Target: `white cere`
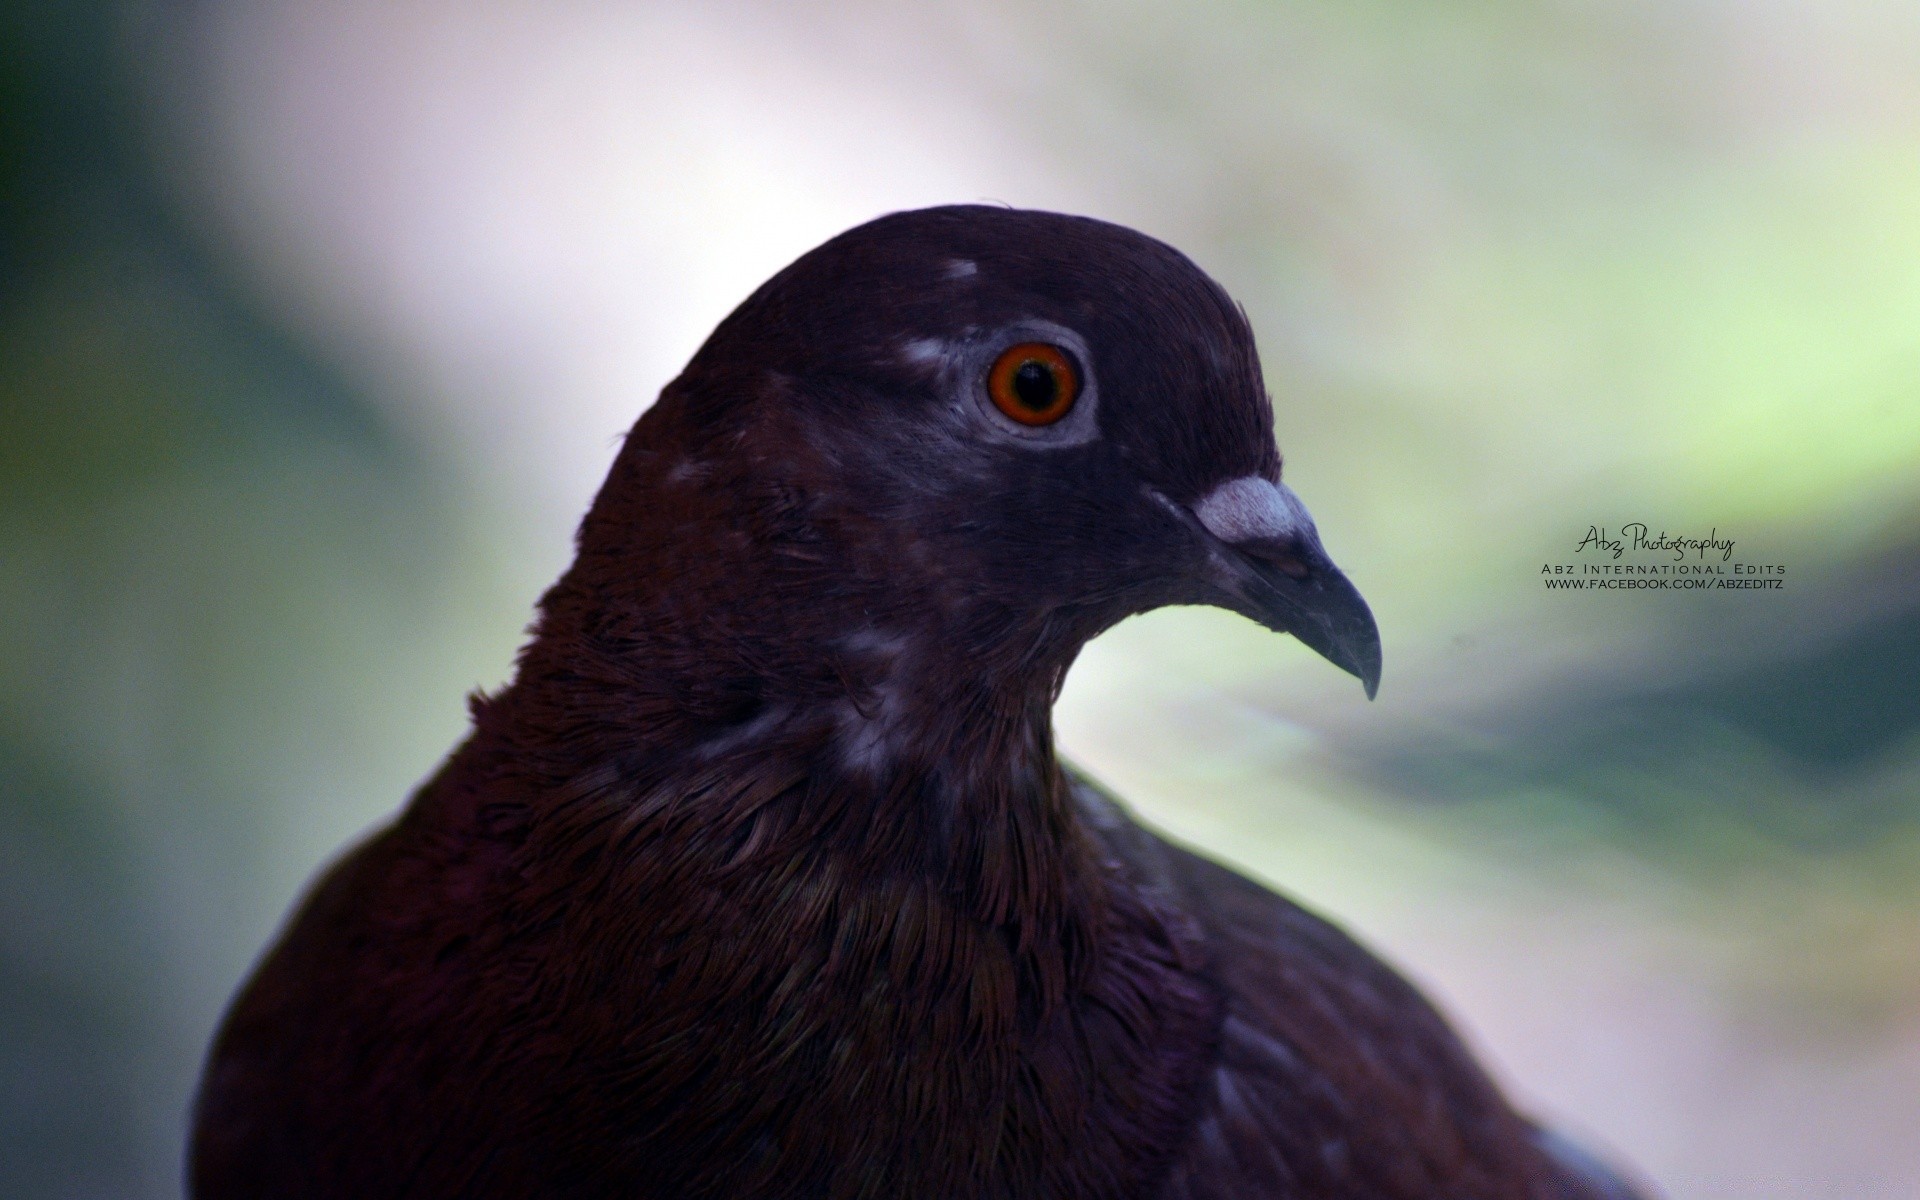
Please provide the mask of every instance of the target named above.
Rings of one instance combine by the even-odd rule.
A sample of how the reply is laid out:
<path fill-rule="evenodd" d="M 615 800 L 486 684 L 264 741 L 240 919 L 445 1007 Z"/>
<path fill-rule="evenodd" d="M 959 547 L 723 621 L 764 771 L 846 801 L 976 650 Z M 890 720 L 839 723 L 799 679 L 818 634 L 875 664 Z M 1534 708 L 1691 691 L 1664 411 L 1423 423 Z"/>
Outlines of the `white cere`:
<path fill-rule="evenodd" d="M 1258 476 L 1243 476 L 1218 485 L 1194 507 L 1195 515 L 1214 536 L 1227 543 L 1312 536 L 1315 529 L 1310 514 L 1294 492 L 1284 484 L 1277 484 Z"/>

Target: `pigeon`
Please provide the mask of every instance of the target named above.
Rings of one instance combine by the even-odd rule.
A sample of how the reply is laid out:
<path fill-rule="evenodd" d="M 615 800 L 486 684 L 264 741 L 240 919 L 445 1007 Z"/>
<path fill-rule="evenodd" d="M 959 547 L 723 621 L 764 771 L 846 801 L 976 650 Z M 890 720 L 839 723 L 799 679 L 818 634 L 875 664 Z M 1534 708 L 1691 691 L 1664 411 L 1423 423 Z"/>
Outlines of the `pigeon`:
<path fill-rule="evenodd" d="M 201 1200 L 259 1197 L 1202 1200 L 1631 1200 L 1640 1193 L 1586 1150 L 1519 1113 L 1417 990 L 1327 921 L 1148 829 L 1056 752 L 1050 711 L 1079 649 L 1125 617 L 1166 605 L 1218 605 L 1297 639 L 1375 692 L 1382 665 L 1376 622 L 1282 476 L 1272 410 L 1246 314 L 1194 262 L 1158 240 L 1098 219 L 980 205 L 892 213 L 825 242 L 770 279 L 725 319 L 632 429 L 577 534 L 577 560 L 547 593 L 509 685 L 473 699 L 471 732 L 392 823 L 323 874 L 233 1002 L 205 1063 L 189 1155 L 189 1190 Z"/>

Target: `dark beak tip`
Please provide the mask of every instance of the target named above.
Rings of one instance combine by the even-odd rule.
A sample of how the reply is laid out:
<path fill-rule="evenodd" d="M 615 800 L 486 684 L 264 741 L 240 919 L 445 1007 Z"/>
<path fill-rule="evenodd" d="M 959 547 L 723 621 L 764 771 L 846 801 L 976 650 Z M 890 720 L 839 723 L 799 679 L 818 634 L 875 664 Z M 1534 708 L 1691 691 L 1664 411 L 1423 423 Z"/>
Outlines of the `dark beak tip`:
<path fill-rule="evenodd" d="M 1334 665 L 1359 679 L 1370 702 L 1376 697 L 1382 670 L 1382 649 L 1378 625 L 1361 593 L 1315 544 L 1311 556 L 1295 557 L 1279 554 L 1267 546 L 1236 546 L 1246 567 L 1249 587 L 1238 591 L 1238 602 L 1230 606 L 1269 628 L 1289 634 Z M 1304 567 L 1298 573 L 1289 567 Z"/>
<path fill-rule="evenodd" d="M 1302 639 L 1325 658 L 1359 679 L 1370 702 L 1376 698 L 1382 671 L 1383 656 L 1378 626 L 1364 600 L 1348 580 L 1330 568 L 1328 574 L 1339 581 L 1328 589 L 1338 619 Z M 1300 638 L 1303 631 L 1297 627 L 1291 631 Z"/>
<path fill-rule="evenodd" d="M 1368 701 L 1376 699 L 1382 671 L 1382 655 L 1377 629 L 1370 625 L 1364 636 L 1343 646 L 1346 660 L 1338 663 L 1361 681 Z"/>
<path fill-rule="evenodd" d="M 1366 630 L 1357 648 L 1360 669 L 1356 672 L 1363 685 L 1367 699 L 1372 702 L 1376 697 L 1382 673 L 1383 659 L 1382 646 L 1377 625 L 1369 610 L 1366 615 Z"/>

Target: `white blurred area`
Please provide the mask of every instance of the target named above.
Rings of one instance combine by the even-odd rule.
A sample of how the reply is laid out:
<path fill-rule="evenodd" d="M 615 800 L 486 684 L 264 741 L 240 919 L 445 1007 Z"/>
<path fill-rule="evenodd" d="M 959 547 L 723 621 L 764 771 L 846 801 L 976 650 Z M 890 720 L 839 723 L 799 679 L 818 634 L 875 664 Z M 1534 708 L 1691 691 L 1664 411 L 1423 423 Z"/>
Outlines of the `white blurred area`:
<path fill-rule="evenodd" d="M 1600 644 L 1634 654 L 1634 611 L 1547 612 L 1505 572 L 1538 551 L 1451 542 L 1442 531 L 1500 521 L 1525 543 L 1544 505 L 1631 493 L 1719 519 L 1718 498 L 1758 522 L 1771 502 L 1756 478 L 1808 441 L 1831 475 L 1780 485 L 1843 507 L 1912 496 L 1920 417 L 1832 388 L 1816 347 L 1788 363 L 1814 384 L 1766 394 L 1777 373 L 1702 383 L 1722 358 L 1769 354 L 1767 342 L 1714 344 L 1666 375 L 1636 358 L 1685 340 L 1689 292 L 1653 295 L 1665 316 L 1621 326 L 1611 307 L 1674 259 L 1703 279 L 1705 305 L 1794 292 L 1809 277 L 1846 293 L 1854 276 L 1753 257 L 1778 224 L 1751 189 L 1800 163 L 1845 160 L 1834 176 L 1801 177 L 1779 207 L 1850 197 L 1848 179 L 1897 177 L 1872 197 L 1920 197 L 1890 152 L 1913 147 L 1912 29 L 1868 10 L 1692 4 L 1616 20 L 1590 6 L 1558 6 L 1521 20 L 1518 42 L 1466 40 L 1457 68 L 1485 82 L 1437 81 L 1416 14 L 1369 56 L 1320 8 L 1291 17 L 1110 7 L 549 3 L 545 2 L 208 4 L 174 33 L 169 140 L 182 148 L 175 187 L 238 273 L 473 479 L 533 589 L 566 561 L 568 538 L 625 430 L 722 316 L 770 273 L 835 232 L 889 210 L 965 200 L 1082 212 L 1133 225 L 1183 248 L 1245 300 L 1261 334 L 1293 479 L 1380 612 L 1390 651 L 1381 705 L 1306 654 L 1219 614 L 1163 614 L 1125 626 L 1088 650 L 1059 709 L 1063 745 L 1152 819 L 1340 917 L 1444 1001 L 1522 1100 L 1627 1158 L 1676 1199 L 1920 1196 L 1920 1010 L 1861 1041 L 1783 1026 L 1734 986 L 1734 953 L 1685 887 L 1610 859 L 1488 869 L 1503 851 L 1421 834 L 1314 763 L 1321 726 L 1403 718 L 1447 699 L 1446 678 L 1483 690 Z M 1617 241 L 1641 248 L 1590 294 L 1541 296 L 1581 285 L 1537 249 L 1563 237 L 1606 259 Z M 1681 456 L 1731 420 L 1744 441 L 1702 481 Z M 394 794 L 312 832 L 311 863 L 401 798 Z M 1915 224 L 1895 205 L 1861 237 L 1858 244 L 1913 251 Z M 1909 361 L 1912 325 L 1867 347 L 1876 365 Z M 1877 279 L 1911 318 L 1919 273 L 1891 269 Z M 1666 238 L 1673 204 L 1726 244 Z M 1257 712 L 1239 684 L 1271 675 L 1280 698 Z M 1609 82 L 1637 63 L 1646 80 Z"/>
<path fill-rule="evenodd" d="M 376 390 L 461 440 L 468 453 L 570 522 L 585 508 L 620 435 L 734 304 L 783 265 L 836 232 L 887 211 L 965 200 L 1078 210 L 1112 207 L 1112 196 L 987 105 L 965 78 L 966 54 L 935 27 L 899 23 L 880 5 L 782 14 L 777 6 L 493 3 L 393 5 L 351 2 L 217 6 L 204 31 L 203 156 L 184 185 L 202 192 L 232 243 L 299 320 L 374 369 Z"/>

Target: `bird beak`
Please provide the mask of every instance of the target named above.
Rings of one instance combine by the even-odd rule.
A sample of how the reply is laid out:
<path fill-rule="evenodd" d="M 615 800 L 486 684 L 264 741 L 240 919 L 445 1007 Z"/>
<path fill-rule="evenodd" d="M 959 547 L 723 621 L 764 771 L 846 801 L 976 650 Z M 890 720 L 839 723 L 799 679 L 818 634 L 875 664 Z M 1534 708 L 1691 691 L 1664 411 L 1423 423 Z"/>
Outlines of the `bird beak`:
<path fill-rule="evenodd" d="M 1325 553 L 1310 514 L 1290 488 L 1258 476 L 1246 476 L 1224 482 L 1192 506 L 1193 515 L 1220 545 L 1216 556 L 1224 570 L 1228 607 L 1276 631 L 1289 633 L 1330 661 L 1360 679 L 1370 700 L 1376 695 L 1383 657 L 1377 625 L 1361 594 Z"/>

